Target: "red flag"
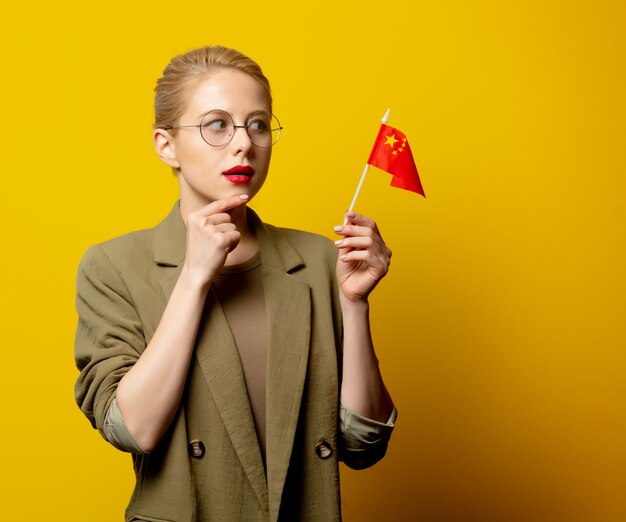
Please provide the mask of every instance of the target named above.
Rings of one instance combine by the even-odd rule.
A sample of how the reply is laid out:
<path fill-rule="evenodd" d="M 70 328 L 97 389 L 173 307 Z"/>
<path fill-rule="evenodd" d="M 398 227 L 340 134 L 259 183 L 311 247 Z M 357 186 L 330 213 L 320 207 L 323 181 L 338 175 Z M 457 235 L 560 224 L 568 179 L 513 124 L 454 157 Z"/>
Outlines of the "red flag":
<path fill-rule="evenodd" d="M 396 187 L 412 191 L 425 196 L 409 144 L 405 135 L 401 132 L 385 124 L 382 124 L 371 153 L 367 163 L 383 170 L 389 173 L 393 176 L 390 185 Z"/>

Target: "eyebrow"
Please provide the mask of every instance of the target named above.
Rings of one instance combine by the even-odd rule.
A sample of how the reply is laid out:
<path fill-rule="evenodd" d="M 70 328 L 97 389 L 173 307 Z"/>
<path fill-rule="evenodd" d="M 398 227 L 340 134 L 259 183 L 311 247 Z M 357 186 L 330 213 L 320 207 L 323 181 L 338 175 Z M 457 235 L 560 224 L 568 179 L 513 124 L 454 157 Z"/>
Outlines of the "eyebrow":
<path fill-rule="evenodd" d="M 262 114 L 267 116 L 271 116 L 271 113 L 268 111 L 262 109 L 260 110 L 256 110 L 252 111 L 246 116 L 245 121 L 247 121 L 250 117 L 258 114 Z M 205 111 L 198 116 L 198 119 L 202 119 L 205 116 L 210 112 L 216 111 L 220 111 L 229 114 L 233 119 L 233 115 L 229 112 L 225 110 L 216 108 Z"/>

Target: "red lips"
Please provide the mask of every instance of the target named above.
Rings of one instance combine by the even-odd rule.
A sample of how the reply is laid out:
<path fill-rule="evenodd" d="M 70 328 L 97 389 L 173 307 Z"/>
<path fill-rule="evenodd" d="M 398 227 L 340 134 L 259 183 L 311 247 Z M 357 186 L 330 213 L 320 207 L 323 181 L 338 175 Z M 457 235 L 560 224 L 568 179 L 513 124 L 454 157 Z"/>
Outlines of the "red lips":
<path fill-rule="evenodd" d="M 237 165 L 223 172 L 224 175 L 245 175 L 252 176 L 255 172 L 253 168 L 250 166 L 241 165 Z"/>
<path fill-rule="evenodd" d="M 223 172 L 223 174 L 227 180 L 234 184 L 241 185 L 249 183 L 253 174 L 254 174 L 254 169 L 249 166 L 239 165 L 227 170 Z"/>

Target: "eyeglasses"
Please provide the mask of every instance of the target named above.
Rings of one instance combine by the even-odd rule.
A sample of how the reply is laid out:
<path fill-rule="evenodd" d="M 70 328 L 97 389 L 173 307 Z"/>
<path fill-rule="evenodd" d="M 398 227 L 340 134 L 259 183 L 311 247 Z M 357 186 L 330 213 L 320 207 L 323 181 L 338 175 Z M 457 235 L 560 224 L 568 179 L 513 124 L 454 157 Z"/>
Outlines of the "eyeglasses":
<path fill-rule="evenodd" d="M 235 125 L 232 116 L 227 112 L 220 110 L 211 110 L 203 116 L 199 125 L 177 125 L 163 126 L 164 130 L 184 128 L 199 128 L 202 139 L 209 145 L 215 147 L 222 147 L 230 143 L 237 129 L 241 127 L 245 129 L 253 145 L 262 148 L 272 147 L 278 140 L 283 128 L 275 115 L 262 111 L 253 113 L 248 119 L 245 125 Z"/>

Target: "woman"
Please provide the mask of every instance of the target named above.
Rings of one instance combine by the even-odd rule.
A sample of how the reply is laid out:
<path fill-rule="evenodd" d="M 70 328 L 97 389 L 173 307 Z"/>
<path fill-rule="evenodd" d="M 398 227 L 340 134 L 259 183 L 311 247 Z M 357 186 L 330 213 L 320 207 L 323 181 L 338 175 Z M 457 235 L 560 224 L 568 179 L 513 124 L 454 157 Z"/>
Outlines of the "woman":
<path fill-rule="evenodd" d="M 76 401 L 96 429 L 117 448 L 132 452 L 137 481 L 125 520 L 195 521 L 200 520 L 340 520 L 338 459 L 356 469 L 370 466 L 383 457 L 397 415 L 380 373 L 369 330 L 368 295 L 388 270 L 390 253 L 372 220 L 350 211 L 335 231 L 342 237 L 334 244 L 321 236 L 267 225 L 246 205 L 263 186 L 280 126 L 273 114 L 269 83 L 256 63 L 233 49 L 206 46 L 174 58 L 156 85 L 154 144 L 161 159 L 175 171 L 180 187 L 180 198 L 169 215 L 154 229 L 135 232 L 89 248 L 80 265 L 77 284 L 78 325 L 75 352 L 80 375 L 76 385 Z"/>

